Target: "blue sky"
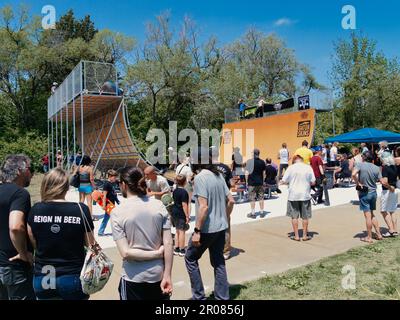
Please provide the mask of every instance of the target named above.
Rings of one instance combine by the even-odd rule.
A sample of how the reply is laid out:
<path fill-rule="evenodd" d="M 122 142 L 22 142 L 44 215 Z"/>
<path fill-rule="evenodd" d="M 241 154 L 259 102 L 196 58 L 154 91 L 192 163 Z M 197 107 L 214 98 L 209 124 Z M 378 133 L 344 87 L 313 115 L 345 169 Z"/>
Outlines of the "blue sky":
<path fill-rule="evenodd" d="M 106 28 L 125 33 L 134 37 L 140 42 L 144 39 L 146 22 L 154 21 L 155 16 L 167 10 L 171 11 L 173 24 L 178 27 L 184 16 L 188 15 L 197 22 L 202 31 L 203 37 L 216 36 L 222 44 L 233 41 L 245 33 L 248 28 L 255 27 L 267 33 L 274 32 L 283 39 L 290 48 L 294 49 L 299 60 L 308 64 L 319 81 L 325 85 L 329 85 L 327 74 L 330 67 L 330 58 L 333 51 L 333 42 L 339 38 L 345 38 L 349 37 L 351 30 L 342 30 L 341 23 L 343 15 L 341 12 L 343 5 L 350 4 L 356 8 L 357 16 L 357 29 L 377 41 L 378 49 L 382 51 L 389 57 L 400 56 L 400 1 L 392 0 L 350 0 L 346 1 L 338 0 L 289 0 L 285 1 L 253 0 L 158 0 L 121 0 L 117 1 L 91 0 L 42 0 L 6 1 L 0 0 L 0 5 L 9 4 L 15 6 L 21 3 L 27 4 L 30 8 L 32 14 L 40 15 L 42 6 L 50 4 L 56 7 L 58 17 L 71 8 L 79 18 L 89 13 L 99 29 Z"/>

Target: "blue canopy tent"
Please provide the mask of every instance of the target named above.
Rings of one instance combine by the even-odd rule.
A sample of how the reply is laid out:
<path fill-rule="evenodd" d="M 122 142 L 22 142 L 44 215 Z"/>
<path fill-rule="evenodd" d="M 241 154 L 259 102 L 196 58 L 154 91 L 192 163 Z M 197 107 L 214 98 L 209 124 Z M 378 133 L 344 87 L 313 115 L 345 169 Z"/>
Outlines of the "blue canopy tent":
<path fill-rule="evenodd" d="M 365 128 L 354 131 L 346 133 L 333 137 L 327 138 L 324 143 L 331 143 L 335 142 L 344 143 L 363 143 L 361 142 L 370 143 L 377 143 L 381 141 L 394 142 L 400 142 L 400 134 L 398 133 L 388 131 L 380 130 L 373 128 Z"/>

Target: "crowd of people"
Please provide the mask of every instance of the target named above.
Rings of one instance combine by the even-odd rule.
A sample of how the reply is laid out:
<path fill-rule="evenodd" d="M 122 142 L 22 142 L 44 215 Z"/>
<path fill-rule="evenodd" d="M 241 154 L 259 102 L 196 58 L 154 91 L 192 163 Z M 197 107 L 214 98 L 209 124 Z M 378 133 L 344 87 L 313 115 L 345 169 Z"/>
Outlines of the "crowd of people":
<path fill-rule="evenodd" d="M 192 289 L 192 299 L 201 300 L 206 298 L 199 265 L 204 252 L 208 250 L 215 277 L 214 297 L 224 301 L 230 298 L 225 261 L 231 257 L 231 215 L 234 205 L 247 195 L 250 203 L 249 218 L 256 218 L 256 201 L 259 205 L 261 218 L 266 216 L 264 199 L 267 190 L 272 188 L 279 193 L 281 185 L 288 185 L 287 215 L 291 220 L 293 232 L 290 238 L 295 241 L 310 241 L 313 237 L 308 233 L 312 210 L 312 200 L 322 204 L 327 170 L 333 170 L 335 182 L 348 176 L 354 183 L 358 192 L 360 207 L 365 216 L 367 236 L 360 240 L 372 243 L 374 228 L 376 240 L 398 236 L 396 213 L 399 199 L 395 189 L 399 188 L 400 168 L 400 147 L 392 154 L 386 142 L 382 142 L 375 155 L 364 145 L 353 149 L 350 156 L 340 151 L 337 143 L 310 148 L 306 140 L 293 154 L 284 142 L 278 152 L 279 166 L 270 159 L 262 160 L 258 149 L 253 150 L 252 157 L 245 163 L 238 147 L 233 151 L 231 167 L 218 162 L 218 148 L 198 149 L 193 159 L 208 159 L 207 163 L 195 164 L 190 157 L 183 157 L 175 170 L 176 175 L 174 187 L 151 166 L 143 171 L 136 167 L 126 167 L 118 171 L 108 170 L 101 197 L 104 216 L 98 231 L 98 236 L 106 236 L 105 230 L 110 218 L 113 238 L 122 260 L 122 272 L 118 290 L 121 300 L 153 299 L 160 300 L 169 299 L 173 291 L 171 276 L 174 256 L 183 257 Z M 81 290 L 80 274 L 85 258 L 85 250 L 94 240 L 95 229 L 91 194 L 96 187 L 90 158 L 84 154 L 72 172 L 67 172 L 58 166 L 45 174 L 41 186 L 41 200 L 32 207 L 29 193 L 25 188 L 29 186 L 33 171 L 30 159 L 23 155 L 11 155 L 6 158 L 0 169 L 0 299 L 63 299 L 84 300 L 90 297 Z M 382 185 L 381 212 L 389 231 L 382 233 L 376 217 L 377 181 Z M 66 201 L 71 175 L 79 176 L 79 202 Z M 190 221 L 192 199 L 195 203 L 194 232 L 186 239 Z M 121 192 L 125 201 L 118 200 L 117 189 Z M 54 283 L 47 281 L 49 274 L 54 274 Z M 108 210 L 108 204 L 112 204 L 113 210 Z M 302 224 L 302 234 L 299 229 L 300 220 Z"/>
<path fill-rule="evenodd" d="M 309 220 L 311 219 L 312 203 L 317 204 L 329 203 L 323 196 L 328 193 L 328 172 L 331 176 L 332 188 L 340 187 L 339 182 L 347 181 L 347 188 L 352 183 L 356 186 L 360 202 L 360 209 L 365 215 L 367 230 L 367 237 L 361 238 L 361 241 L 372 242 L 372 225 L 376 230 L 376 239 L 380 240 L 386 237 L 398 236 L 397 221 L 395 213 L 398 205 L 398 195 L 395 190 L 400 184 L 400 147 L 391 151 L 386 141 L 382 141 L 375 152 L 371 151 L 364 142 L 358 147 L 353 147 L 350 154 L 339 148 L 338 142 L 316 146 L 310 149 L 307 141 L 303 141 L 302 146 L 291 154 L 284 142 L 278 153 L 279 166 L 272 163 L 271 159 L 262 160 L 258 149 L 254 150 L 252 159 L 244 163 L 239 148 L 235 149 L 232 158 L 232 170 L 240 203 L 244 198 L 242 193 L 246 193 L 250 203 L 251 211 L 247 216 L 253 219 L 257 217 L 255 210 L 256 200 L 259 204 L 261 219 L 266 215 L 264 205 L 265 193 L 272 188 L 280 193 L 279 185 L 288 184 L 288 192 L 287 215 L 292 219 L 293 233 L 292 240 L 301 241 L 298 230 L 298 220 L 301 219 L 303 224 L 303 236 L 302 240 L 307 241 L 312 239 L 308 233 Z M 382 185 L 381 212 L 389 230 L 382 235 L 375 215 L 377 196 L 377 181 Z M 292 165 L 288 166 L 291 160 Z"/>
<path fill-rule="evenodd" d="M 224 249 L 226 245 L 226 232 L 229 227 L 229 217 L 233 209 L 234 201 L 222 174 L 212 162 L 212 151 L 199 149 L 199 153 L 206 153 L 210 161 L 206 164 L 192 165 L 190 173 L 179 168 L 180 172 L 176 179 L 176 187 L 173 192 L 174 204 L 170 213 L 161 200 L 172 191 L 166 179 L 156 173 L 156 169 L 150 166 L 144 171 L 135 167 L 123 168 L 118 174 L 110 169 L 108 179 L 103 188 L 105 208 L 107 200 L 119 203 L 112 185 L 118 179 L 119 188 L 125 200 L 111 212 L 112 234 L 123 263 L 119 292 L 121 300 L 168 299 L 172 292 L 171 272 L 174 254 L 184 257 L 192 287 L 193 299 L 201 300 L 206 298 L 198 263 L 204 252 L 209 249 L 211 263 L 215 271 L 215 298 L 224 300 L 229 299 L 229 288 L 225 266 Z M 92 167 L 83 160 L 74 173 L 80 176 L 80 202 L 70 202 L 65 199 L 70 186 L 69 173 L 57 167 L 45 174 L 41 187 L 41 200 L 31 208 L 30 194 L 24 189 L 29 186 L 33 174 L 30 159 L 22 155 L 11 155 L 6 158 L 0 170 L 0 236 L 0 299 L 51 299 L 84 300 L 90 297 L 81 290 L 80 274 L 85 258 L 85 247 L 94 242 L 94 227 L 91 210 L 83 201 L 94 186 L 91 185 Z M 189 221 L 190 191 L 196 200 L 196 219 L 194 232 L 185 250 L 185 233 Z M 174 251 L 171 230 L 173 224 L 177 231 Z M 54 277 L 54 285 L 48 283 L 49 271 Z M 103 233 L 108 220 L 104 220 L 99 232 Z M 191 187 L 187 187 L 187 176 L 191 176 Z M 88 229 L 84 221 L 90 221 Z"/>

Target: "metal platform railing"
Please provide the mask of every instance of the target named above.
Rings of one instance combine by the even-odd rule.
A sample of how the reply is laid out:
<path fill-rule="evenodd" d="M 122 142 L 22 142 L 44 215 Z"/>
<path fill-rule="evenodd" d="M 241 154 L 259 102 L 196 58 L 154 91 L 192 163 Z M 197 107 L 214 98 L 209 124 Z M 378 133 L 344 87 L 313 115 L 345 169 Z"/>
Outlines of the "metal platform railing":
<path fill-rule="evenodd" d="M 58 87 L 48 100 L 48 119 L 52 118 L 56 114 L 81 94 L 98 95 L 121 95 L 121 91 L 118 86 L 118 81 L 116 67 L 112 64 L 99 62 L 85 61 L 81 61 Z"/>

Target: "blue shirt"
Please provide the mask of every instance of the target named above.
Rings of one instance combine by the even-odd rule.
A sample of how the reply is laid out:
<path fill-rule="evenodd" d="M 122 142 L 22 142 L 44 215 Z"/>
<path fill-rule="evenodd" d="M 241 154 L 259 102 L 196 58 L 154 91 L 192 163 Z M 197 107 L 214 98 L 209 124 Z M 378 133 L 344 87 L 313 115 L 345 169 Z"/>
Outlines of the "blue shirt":
<path fill-rule="evenodd" d="M 246 109 L 246 105 L 244 103 L 240 103 L 239 105 L 239 109 L 240 111 L 244 111 Z"/>

